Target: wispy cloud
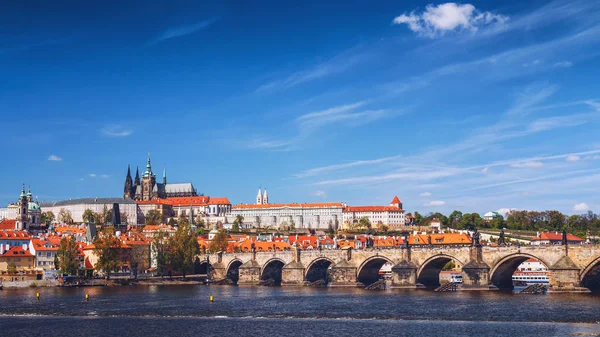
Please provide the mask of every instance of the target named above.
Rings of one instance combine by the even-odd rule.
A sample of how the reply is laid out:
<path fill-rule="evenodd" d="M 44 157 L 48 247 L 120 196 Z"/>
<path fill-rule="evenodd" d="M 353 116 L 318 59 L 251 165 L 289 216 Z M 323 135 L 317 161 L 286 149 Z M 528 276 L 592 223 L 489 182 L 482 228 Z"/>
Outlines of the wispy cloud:
<path fill-rule="evenodd" d="M 48 161 L 61 161 L 64 160 L 60 157 L 53 154 L 48 157 Z"/>
<path fill-rule="evenodd" d="M 425 207 L 429 207 L 442 206 L 446 204 L 445 201 L 439 200 L 434 200 L 436 201 L 431 201 L 424 204 Z"/>
<path fill-rule="evenodd" d="M 580 212 L 585 212 L 589 210 L 590 209 L 588 205 L 585 203 L 579 203 L 573 206 L 573 211 Z"/>
<path fill-rule="evenodd" d="M 424 197 L 430 197 L 432 194 L 429 192 L 422 192 L 424 193 L 420 193 L 419 196 Z"/>
<path fill-rule="evenodd" d="M 318 190 L 314 192 L 314 195 L 318 197 L 324 197 L 326 195 L 325 191 L 321 190 Z"/>
<path fill-rule="evenodd" d="M 434 38 L 442 36 L 449 32 L 458 31 L 469 31 L 473 33 L 483 26 L 492 25 L 503 25 L 509 20 L 508 16 L 493 13 L 486 11 L 482 12 L 478 10 L 471 4 L 458 4 L 450 2 L 438 5 L 428 5 L 423 12 L 419 13 L 414 11 L 409 14 L 405 13 L 393 19 L 393 24 L 406 24 L 410 30 L 421 36 L 430 38 Z"/>
<path fill-rule="evenodd" d="M 361 51 L 359 46 L 340 54 L 329 60 L 303 70 L 295 72 L 282 78 L 270 81 L 259 86 L 254 92 L 257 94 L 269 94 L 277 91 L 291 88 L 298 85 L 344 72 L 364 62 L 370 58 L 370 52 Z"/>
<path fill-rule="evenodd" d="M 581 158 L 580 156 L 576 155 L 570 155 L 566 157 L 566 161 L 571 162 L 579 161 Z"/>
<path fill-rule="evenodd" d="M 260 136 L 255 135 L 244 141 L 245 147 L 251 149 L 279 149 L 288 147 L 291 143 L 288 141 L 283 140 L 271 139 Z"/>
<path fill-rule="evenodd" d="M 211 18 L 196 23 L 179 26 L 171 28 L 160 34 L 148 42 L 146 46 L 151 46 L 167 40 L 193 34 L 197 32 L 207 28 L 219 20 L 219 18 Z"/>
<path fill-rule="evenodd" d="M 130 135 L 134 132 L 130 129 L 125 128 L 121 125 L 108 125 L 100 130 L 102 134 L 106 136 L 113 137 L 125 137 Z"/>
<path fill-rule="evenodd" d="M 101 174 L 100 177 L 106 179 L 108 179 L 110 176 L 107 174 Z"/>
<path fill-rule="evenodd" d="M 92 174 L 89 174 L 89 178 L 90 177 L 94 178 L 98 176 L 94 173 L 90 173 Z"/>
<path fill-rule="evenodd" d="M 562 61 L 554 63 L 554 67 L 561 68 L 569 68 L 573 66 L 573 63 L 569 61 Z"/>
<path fill-rule="evenodd" d="M 530 161 L 528 162 L 519 162 L 511 164 L 510 165 L 511 167 L 516 168 L 539 168 L 544 166 L 545 165 L 541 162 L 537 161 Z"/>

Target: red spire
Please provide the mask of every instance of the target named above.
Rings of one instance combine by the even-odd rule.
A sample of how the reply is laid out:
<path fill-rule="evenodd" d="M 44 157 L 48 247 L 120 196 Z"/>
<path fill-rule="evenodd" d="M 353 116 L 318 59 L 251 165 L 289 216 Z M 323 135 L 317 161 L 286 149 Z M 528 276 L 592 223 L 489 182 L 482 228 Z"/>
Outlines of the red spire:
<path fill-rule="evenodd" d="M 391 202 L 391 204 L 401 204 L 401 202 L 397 196 L 395 196 Z"/>

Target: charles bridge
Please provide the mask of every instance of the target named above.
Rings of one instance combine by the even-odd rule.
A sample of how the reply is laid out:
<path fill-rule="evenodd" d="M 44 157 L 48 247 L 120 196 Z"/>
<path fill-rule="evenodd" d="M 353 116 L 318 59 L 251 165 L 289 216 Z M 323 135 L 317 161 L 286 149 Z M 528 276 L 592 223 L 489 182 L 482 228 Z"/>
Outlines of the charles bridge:
<path fill-rule="evenodd" d="M 304 285 L 308 283 L 326 283 L 331 287 L 354 287 L 367 286 L 380 279 L 379 270 L 386 263 L 393 265 L 390 288 L 407 288 L 434 287 L 439 285 L 439 274 L 445 264 L 452 260 L 462 267 L 462 290 L 488 290 L 512 288 L 512 275 L 520 264 L 530 258 L 535 258 L 545 264 L 549 270 L 550 292 L 596 291 L 600 289 L 600 245 L 539 245 L 541 246 L 467 247 L 463 246 L 447 247 L 414 247 L 387 249 L 292 250 L 288 251 L 207 254 L 199 257 L 199 263 L 205 267 L 209 264 L 209 275 L 211 279 L 244 285 L 257 285 L 269 280 L 273 283 L 284 285 Z"/>

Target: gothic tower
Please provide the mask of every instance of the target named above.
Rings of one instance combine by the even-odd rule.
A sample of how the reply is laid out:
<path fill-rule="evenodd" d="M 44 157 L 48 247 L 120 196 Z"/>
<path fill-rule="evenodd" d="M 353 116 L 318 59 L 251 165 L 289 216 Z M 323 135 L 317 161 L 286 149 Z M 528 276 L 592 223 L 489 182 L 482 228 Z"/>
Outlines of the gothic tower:
<path fill-rule="evenodd" d="M 256 204 L 259 205 L 263 204 L 262 196 L 262 192 L 260 187 L 259 189 L 256 197 Z"/>
<path fill-rule="evenodd" d="M 262 203 L 265 204 L 269 204 L 269 199 L 266 188 L 265 189 L 263 194 Z"/>
<path fill-rule="evenodd" d="M 16 226 L 16 230 L 28 230 L 28 198 L 25 192 L 24 183 L 22 189 L 17 206 L 18 206 L 17 213 Z"/>
<path fill-rule="evenodd" d="M 143 173 L 141 182 L 142 188 L 142 200 L 150 200 L 154 198 L 153 191 L 156 184 L 156 177 L 152 171 L 151 166 L 150 154 L 148 154 L 148 159 L 145 172 Z"/>
<path fill-rule="evenodd" d="M 139 167 L 136 167 L 136 174 L 134 182 L 134 187 L 136 187 L 140 185 L 141 185 L 140 177 L 139 172 Z"/>
<path fill-rule="evenodd" d="M 162 183 L 163 185 L 167 185 L 167 177 L 166 172 L 166 168 L 165 166 L 163 173 Z"/>
<path fill-rule="evenodd" d="M 122 196 L 126 199 L 132 199 L 133 197 L 132 193 L 133 189 L 133 183 L 130 170 L 130 166 L 128 164 L 128 168 L 125 182 L 124 187 L 124 196 Z"/>

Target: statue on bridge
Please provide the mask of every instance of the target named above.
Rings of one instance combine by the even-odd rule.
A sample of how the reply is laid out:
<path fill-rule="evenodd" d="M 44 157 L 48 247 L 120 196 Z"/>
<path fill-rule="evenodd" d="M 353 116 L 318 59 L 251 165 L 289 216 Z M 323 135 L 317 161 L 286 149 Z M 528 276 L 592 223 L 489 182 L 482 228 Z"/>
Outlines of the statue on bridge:
<path fill-rule="evenodd" d="M 567 233 L 565 229 L 563 229 L 562 236 L 562 245 L 567 245 Z"/>
<path fill-rule="evenodd" d="M 428 240 L 428 244 L 431 248 L 432 244 L 432 240 L 431 235 L 428 235 L 427 242 Z"/>
<path fill-rule="evenodd" d="M 477 229 L 476 227 L 475 229 L 472 236 L 472 246 L 475 247 L 481 247 L 480 240 L 480 234 Z"/>
<path fill-rule="evenodd" d="M 501 229 L 501 231 L 498 240 L 498 246 L 505 246 L 506 244 L 505 240 L 505 236 L 504 229 Z"/>
<path fill-rule="evenodd" d="M 406 249 L 410 248 L 409 247 L 409 236 L 406 232 L 403 237 L 403 247 Z"/>

